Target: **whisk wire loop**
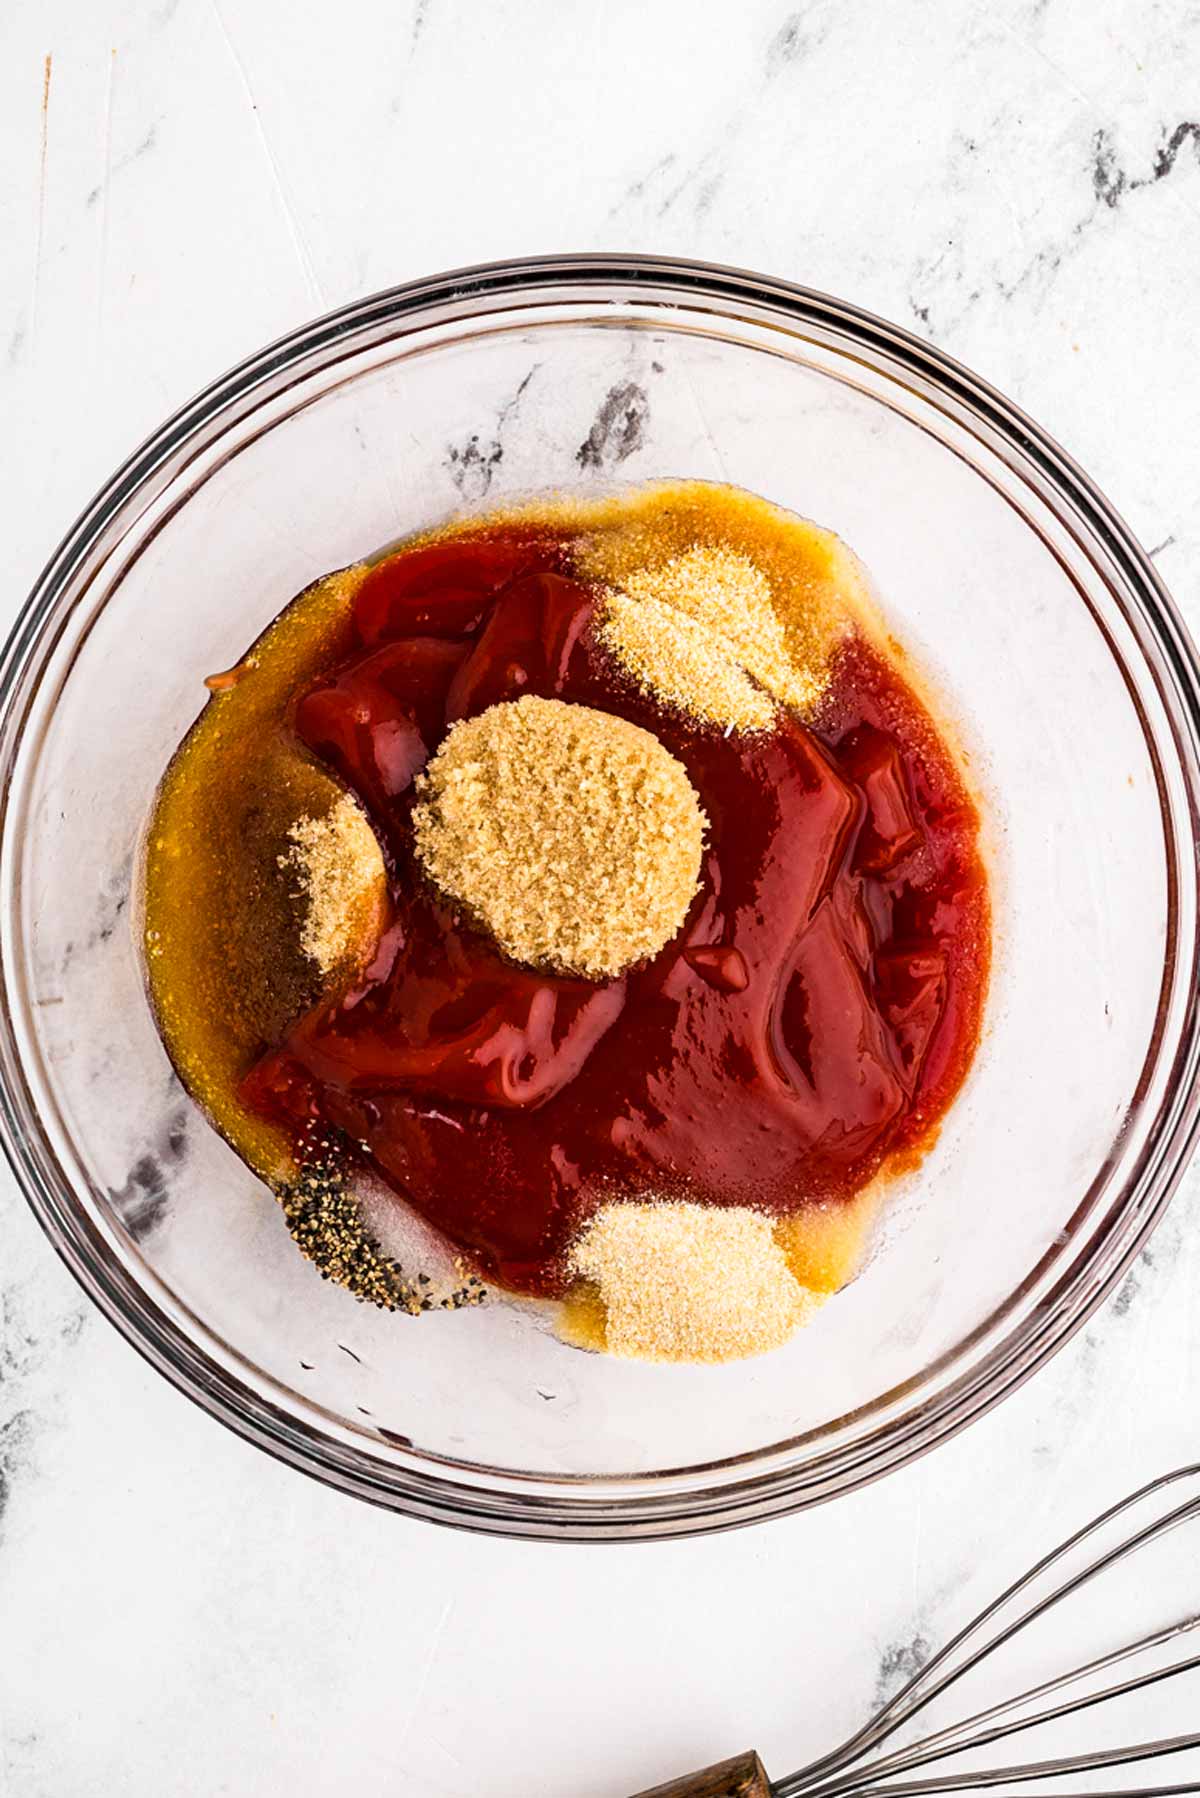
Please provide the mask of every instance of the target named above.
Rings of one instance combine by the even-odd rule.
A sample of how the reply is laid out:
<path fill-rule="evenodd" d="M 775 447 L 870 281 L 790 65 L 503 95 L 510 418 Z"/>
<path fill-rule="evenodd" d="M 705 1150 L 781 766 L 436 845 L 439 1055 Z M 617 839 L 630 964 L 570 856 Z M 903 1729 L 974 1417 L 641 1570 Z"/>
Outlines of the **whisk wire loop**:
<path fill-rule="evenodd" d="M 1200 1483 L 1200 1465 L 1190 1465 L 1156 1479 L 1103 1512 L 1046 1555 L 991 1602 L 903 1685 L 872 1720 L 834 1751 L 772 1786 L 774 1798 L 909 1798 L 1053 1780 L 1156 1759 L 1200 1747 L 1200 1703 L 1193 1695 L 1185 1721 L 1197 1727 L 1184 1733 L 1005 1766 L 948 1770 L 911 1783 L 896 1777 L 984 1749 L 1002 1740 L 1125 1700 L 1200 1669 L 1200 1653 L 1190 1653 L 1165 1665 L 1148 1665 L 1155 1653 L 1200 1627 L 1200 1614 L 1193 1611 L 946 1725 L 917 1740 L 878 1754 L 908 1723 L 971 1672 L 1072 1597 L 1172 1531 L 1200 1516 L 1200 1489 L 1143 1522 L 1129 1515 L 1166 1498 L 1177 1499 L 1179 1482 Z M 1169 1793 L 1200 1792 L 1200 1779 L 1181 1784 L 1121 1788 L 1112 1798 L 1166 1798 Z M 1083 1683 L 1120 1666 L 1130 1675 L 1094 1690 L 1077 1691 Z M 1082 1551 L 1091 1558 L 1065 1578 L 1063 1565 Z M 1122 1536 L 1105 1546 L 1095 1540 L 1124 1522 Z M 1039 1596 L 1032 1596 L 1049 1575 L 1057 1581 Z"/>

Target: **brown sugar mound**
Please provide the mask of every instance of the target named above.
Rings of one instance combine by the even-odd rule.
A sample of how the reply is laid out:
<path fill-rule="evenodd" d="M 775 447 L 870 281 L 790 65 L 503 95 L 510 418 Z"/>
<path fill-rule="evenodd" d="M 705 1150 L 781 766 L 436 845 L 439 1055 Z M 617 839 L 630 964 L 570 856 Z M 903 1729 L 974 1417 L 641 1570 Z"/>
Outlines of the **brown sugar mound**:
<path fill-rule="evenodd" d="M 278 858 L 280 867 L 298 877 L 306 908 L 300 939 L 303 952 L 326 975 L 352 963 L 367 960 L 377 940 L 386 876 L 382 854 L 371 825 L 355 801 L 347 793 L 324 816 L 303 816 L 290 827 L 288 850 Z"/>
<path fill-rule="evenodd" d="M 528 696 L 454 725 L 419 781 L 413 821 L 417 854 L 433 883 L 487 929 L 508 955 L 525 964 L 596 978 L 611 977 L 655 953 L 679 931 L 697 889 L 706 819 L 684 768 L 652 734 L 618 717 L 574 704 Z"/>
<path fill-rule="evenodd" d="M 682 1201 L 608 1203 L 597 1212 L 573 1249 L 571 1270 L 595 1289 L 604 1310 L 603 1346 L 613 1355 L 650 1361 L 723 1362 L 765 1353 L 789 1339 L 821 1302 L 797 1282 L 776 1239 L 772 1219 L 747 1207 L 718 1207 Z"/>

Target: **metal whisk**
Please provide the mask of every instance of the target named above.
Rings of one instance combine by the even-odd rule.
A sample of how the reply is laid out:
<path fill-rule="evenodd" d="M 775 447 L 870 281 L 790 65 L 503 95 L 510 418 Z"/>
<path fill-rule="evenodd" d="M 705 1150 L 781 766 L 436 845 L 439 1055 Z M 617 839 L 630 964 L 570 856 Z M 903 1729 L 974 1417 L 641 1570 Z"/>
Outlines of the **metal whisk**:
<path fill-rule="evenodd" d="M 1200 1532 L 1196 1530 L 1156 1554 L 1156 1545 L 1200 1517 L 1200 1465 L 1163 1475 L 1104 1512 L 1044 1557 L 950 1640 L 869 1722 L 837 1749 L 795 1773 L 771 1783 L 754 1752 L 643 1793 L 640 1798 L 923 1798 L 927 1795 L 1017 1788 L 1029 1798 L 1072 1792 L 1094 1798 L 1157 1798 L 1200 1791 L 1200 1744 L 1200 1680 L 1184 1678 L 1200 1666 Z M 1112 1784 L 1113 1771 L 1174 1756 L 1170 1784 Z M 1034 1757 L 1007 1763 L 997 1745 L 1020 1737 Z M 967 1696 L 973 1681 L 981 1692 L 973 1703 Z M 1001 1685 L 1000 1658 L 1011 1666 Z"/>

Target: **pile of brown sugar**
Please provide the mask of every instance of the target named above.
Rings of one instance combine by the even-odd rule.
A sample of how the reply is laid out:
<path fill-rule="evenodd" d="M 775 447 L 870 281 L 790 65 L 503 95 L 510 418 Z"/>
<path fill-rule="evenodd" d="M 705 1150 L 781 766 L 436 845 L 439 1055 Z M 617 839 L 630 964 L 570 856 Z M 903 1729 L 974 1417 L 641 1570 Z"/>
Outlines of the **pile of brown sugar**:
<path fill-rule="evenodd" d="M 616 1356 L 654 1361 L 721 1362 L 762 1354 L 788 1340 L 822 1301 L 796 1280 L 776 1238 L 773 1219 L 747 1207 L 720 1207 L 677 1200 L 653 1199 L 642 1202 L 613 1202 L 600 1208 L 572 1250 L 571 1271 L 594 1288 L 604 1311 L 603 1347 Z"/>
<path fill-rule="evenodd" d="M 413 820 L 416 851 L 432 883 L 483 926 L 509 956 L 523 964 L 596 978 L 612 977 L 655 953 L 678 932 L 697 889 L 706 819 L 685 769 L 652 734 L 616 716 L 562 701 L 531 696 L 490 707 L 479 716 L 454 725 L 418 782 Z"/>
<path fill-rule="evenodd" d="M 299 938 L 304 952 L 326 976 L 368 959 L 378 936 L 387 875 L 378 841 L 363 811 L 348 793 L 344 795 L 322 816 L 303 815 L 289 828 L 289 847 L 278 859 L 281 868 L 299 878 L 300 896 L 307 904 Z"/>

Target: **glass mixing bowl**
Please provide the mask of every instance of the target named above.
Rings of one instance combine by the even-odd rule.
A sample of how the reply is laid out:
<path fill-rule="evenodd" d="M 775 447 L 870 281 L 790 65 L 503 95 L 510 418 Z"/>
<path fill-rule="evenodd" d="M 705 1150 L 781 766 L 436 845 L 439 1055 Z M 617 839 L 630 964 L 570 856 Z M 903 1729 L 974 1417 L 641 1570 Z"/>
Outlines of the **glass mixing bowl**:
<path fill-rule="evenodd" d="M 29 1202 L 78 1280 L 130 1340 L 179 1388 L 254 1443 L 345 1490 L 413 1514 L 480 1530 L 558 1538 L 665 1536 L 738 1524 L 830 1498 L 922 1454 L 1003 1396 L 1055 1351 L 1106 1295 L 1163 1211 L 1197 1129 L 1198 676 L 1194 652 L 1154 569 L 1110 506 L 1046 435 L 985 384 L 906 333 L 825 296 L 740 272 L 649 259 L 577 257 L 476 268 L 410 285 L 334 313 L 251 358 L 178 413 L 111 479 L 54 555 L 7 644 L 0 719 L 3 1135 Z M 836 529 L 865 560 L 899 636 L 919 655 L 960 725 L 990 816 L 998 943 L 986 1034 L 972 1075 L 921 1170 L 897 1188 L 867 1267 L 790 1345 L 758 1360 L 709 1369 L 643 1365 L 577 1352 L 514 1305 L 415 1320 L 372 1312 L 318 1279 L 292 1248 L 279 1209 L 181 1092 L 149 1016 L 132 920 L 138 839 L 165 762 L 206 698 L 200 677 L 231 665 L 281 606 L 311 579 L 433 520 L 549 487 L 583 492 L 665 475 L 731 481 Z"/>

